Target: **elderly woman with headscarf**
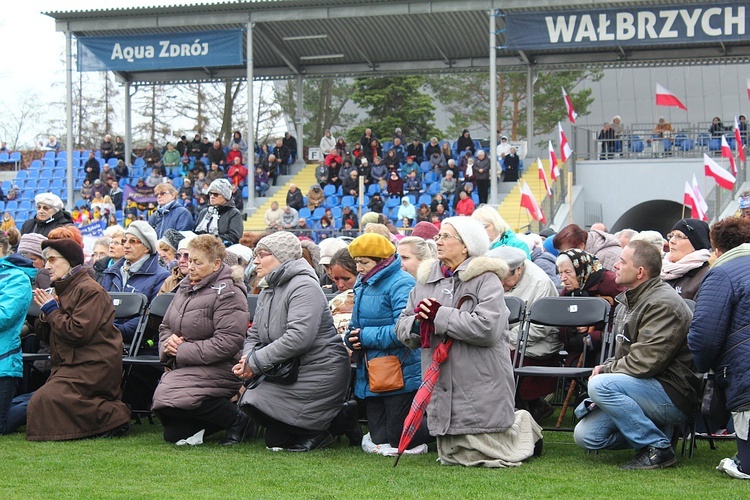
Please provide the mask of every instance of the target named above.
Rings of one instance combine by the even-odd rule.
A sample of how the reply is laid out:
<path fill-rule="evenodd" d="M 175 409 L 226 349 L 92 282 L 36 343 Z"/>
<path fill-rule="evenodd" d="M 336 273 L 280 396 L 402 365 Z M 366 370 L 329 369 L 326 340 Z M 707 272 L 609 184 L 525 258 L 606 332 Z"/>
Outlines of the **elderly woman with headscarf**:
<path fill-rule="evenodd" d="M 443 363 L 427 411 L 429 433 L 436 437 L 440 463 L 471 466 L 502 467 L 517 465 L 534 454 L 534 445 L 541 437 L 541 429 L 525 410 L 514 414 L 514 398 L 515 388 L 508 335 L 508 309 L 504 304 L 502 279 L 508 274 L 508 267 L 502 260 L 482 256 L 489 250 L 489 237 L 477 219 L 466 217 L 452 217 L 444 220 L 437 240 L 438 260 L 423 264 L 418 271 L 417 283 L 397 324 L 396 331 L 399 339 L 409 347 L 422 349 L 422 368 L 427 369 L 434 351 L 442 342 L 452 342 L 447 360 Z"/>
<path fill-rule="evenodd" d="M 73 224 L 73 220 L 69 213 L 63 209 L 64 205 L 61 199 L 56 195 L 52 193 L 42 193 L 35 196 L 36 208 L 37 211 L 35 217 L 29 219 L 24 222 L 21 228 L 21 234 L 38 233 L 47 236 L 51 230 L 60 227 Z"/>
<path fill-rule="evenodd" d="M 231 368 L 238 360 L 248 322 L 246 291 L 244 283 L 233 278 L 232 268 L 222 262 L 227 252 L 218 239 L 209 235 L 202 235 L 190 240 L 188 244 L 189 257 L 188 274 L 181 282 L 159 328 L 159 353 L 161 361 L 170 368 L 162 377 L 153 397 L 153 409 L 164 423 L 164 441 L 180 444 L 181 439 L 190 444 L 201 444 L 204 436 L 223 430 L 227 431 L 226 439 L 222 441 L 222 446 L 241 443 L 250 424 L 249 418 L 230 401 L 242 384 L 231 374 Z"/>
<path fill-rule="evenodd" d="M 49 338 L 52 371 L 48 380 L 30 399 L 27 420 L 27 439 L 33 441 L 66 440 L 97 436 L 118 437 L 129 431 L 130 411 L 120 399 L 121 389 L 123 340 L 120 333 L 114 325 L 114 308 L 111 297 L 89 275 L 84 265 L 83 248 L 72 239 L 45 240 L 41 246 L 54 288 L 54 295 L 43 289 L 35 289 L 32 296 L 42 311 L 41 321 Z"/>
<path fill-rule="evenodd" d="M 232 186 L 227 179 L 217 179 L 211 183 L 208 190 L 210 206 L 204 209 L 199 213 L 194 230 L 195 234 L 211 234 L 218 237 L 227 246 L 238 243 L 243 233 L 243 225 L 242 214 L 235 206 L 232 196 Z"/>
<path fill-rule="evenodd" d="M 703 279 L 709 270 L 709 263 L 711 244 L 709 237 L 709 227 L 707 223 L 698 219 L 682 219 L 675 224 L 667 237 L 669 245 L 669 252 L 664 255 L 661 274 L 662 280 L 674 288 L 683 299 L 695 300 Z"/>
<path fill-rule="evenodd" d="M 596 256 L 579 249 L 571 249 L 559 253 L 556 263 L 564 288 L 562 296 L 587 296 L 604 298 L 612 306 L 617 295 L 626 289 L 615 282 L 615 272 L 604 269 Z M 587 327 L 569 328 L 560 328 L 560 338 L 568 355 L 565 363 L 570 367 L 577 363 L 582 353 L 586 350 L 585 366 L 595 366 L 598 362 L 598 356 L 601 346 L 601 336 L 604 325 L 592 325 Z"/>
<path fill-rule="evenodd" d="M 367 233 L 355 239 L 348 247 L 349 253 L 355 260 L 359 277 L 354 287 L 354 307 L 345 344 L 355 353 L 357 372 L 354 393 L 356 397 L 365 402 L 370 439 L 376 445 L 398 446 L 405 419 L 420 383 L 420 363 L 418 354 L 401 343 L 396 335 L 395 325 L 407 302 L 415 282 L 413 277 L 401 269 L 401 262 L 395 247 L 388 238 L 376 233 Z M 399 360 L 402 379 L 401 387 L 377 388 L 372 384 L 371 366 L 383 360 L 384 356 L 394 356 Z M 411 447 L 419 446 L 431 440 L 427 429 L 422 425 L 412 440 Z"/>
<path fill-rule="evenodd" d="M 297 359 L 299 364 L 296 380 L 286 384 L 280 384 L 271 379 L 263 380 L 255 387 L 244 392 L 241 402 L 242 409 L 257 423 L 265 427 L 266 447 L 296 452 L 306 452 L 328 446 L 334 442 L 328 427 L 344 406 L 350 373 L 349 357 L 333 325 L 333 321 L 315 271 L 302 258 L 302 248 L 299 240 L 292 233 L 281 231 L 261 238 L 256 247 L 254 262 L 261 290 L 251 328 L 247 333 L 242 358 L 232 369 L 236 376 L 249 380 L 266 373 L 276 365 Z"/>

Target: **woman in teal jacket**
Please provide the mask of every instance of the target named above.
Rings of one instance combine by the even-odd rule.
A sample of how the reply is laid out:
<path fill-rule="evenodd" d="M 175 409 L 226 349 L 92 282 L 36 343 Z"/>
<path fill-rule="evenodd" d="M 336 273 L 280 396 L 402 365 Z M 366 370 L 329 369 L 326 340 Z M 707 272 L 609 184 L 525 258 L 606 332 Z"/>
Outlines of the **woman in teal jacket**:
<path fill-rule="evenodd" d="M 37 273 L 32 261 L 18 254 L 11 254 L 11 247 L 6 232 L 0 232 L 0 300 L 0 434 L 7 434 L 15 431 L 18 424 L 9 421 L 8 416 L 10 405 L 23 374 L 20 334 L 32 297 L 32 289 L 31 284 Z"/>
<path fill-rule="evenodd" d="M 365 402 L 370 437 L 375 445 L 388 444 L 393 447 L 398 446 L 404 422 L 421 381 L 420 354 L 404 346 L 396 337 L 395 324 L 408 301 L 409 294 L 415 284 L 414 277 L 401 269 L 400 257 L 395 253 L 395 246 L 384 236 L 374 233 L 366 233 L 353 241 L 347 248 L 357 264 L 357 269 L 360 274 L 354 287 L 354 307 L 350 323 L 350 332 L 346 340 L 347 346 L 355 352 L 357 369 L 354 395 Z M 368 379 L 367 362 L 386 355 L 396 356 L 401 361 L 404 383 L 403 389 L 376 393 L 372 392 Z M 430 440 L 426 426 L 422 426 L 410 445 L 417 446 Z"/>

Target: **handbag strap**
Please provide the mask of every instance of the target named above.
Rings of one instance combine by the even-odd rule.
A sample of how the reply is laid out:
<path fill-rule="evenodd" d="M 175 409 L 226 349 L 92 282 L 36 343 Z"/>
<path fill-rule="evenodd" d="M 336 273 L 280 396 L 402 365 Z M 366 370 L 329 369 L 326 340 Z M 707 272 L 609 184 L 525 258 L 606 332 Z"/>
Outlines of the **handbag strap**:
<path fill-rule="evenodd" d="M 410 352 L 410 348 L 406 348 L 404 356 L 400 361 L 399 364 L 402 366 L 408 356 Z M 366 351 L 363 352 L 366 367 L 369 367 L 369 360 L 368 360 Z"/>

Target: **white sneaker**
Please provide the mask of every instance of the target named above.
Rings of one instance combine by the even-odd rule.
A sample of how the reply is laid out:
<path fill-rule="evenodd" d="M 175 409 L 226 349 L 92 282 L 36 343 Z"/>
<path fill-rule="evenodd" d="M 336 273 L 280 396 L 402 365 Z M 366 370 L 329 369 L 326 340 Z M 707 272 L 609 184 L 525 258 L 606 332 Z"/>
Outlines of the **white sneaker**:
<path fill-rule="evenodd" d="M 731 458 L 723 458 L 720 462 L 716 469 L 722 472 L 724 472 L 731 477 L 739 479 L 750 479 L 750 475 L 744 473 L 739 470 L 737 462 Z"/>
<path fill-rule="evenodd" d="M 203 437 L 206 429 L 202 429 L 192 436 L 191 436 L 186 439 L 179 440 L 176 444 L 178 446 L 182 446 L 186 445 L 195 446 L 203 444 Z"/>

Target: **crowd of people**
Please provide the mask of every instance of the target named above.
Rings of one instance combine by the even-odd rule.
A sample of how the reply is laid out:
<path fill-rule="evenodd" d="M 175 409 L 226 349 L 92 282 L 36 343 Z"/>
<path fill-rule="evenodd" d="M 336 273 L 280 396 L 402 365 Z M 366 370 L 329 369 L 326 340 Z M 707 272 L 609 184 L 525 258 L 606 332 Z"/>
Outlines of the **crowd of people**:
<path fill-rule="evenodd" d="M 319 243 L 282 225 L 264 233 L 240 232 L 237 244 L 227 239 L 222 209 L 206 212 L 195 231 L 177 228 L 181 218 L 170 210 L 151 220 L 111 227 L 86 256 L 82 237 L 60 202 L 46 195 L 38 200 L 37 216 L 17 232 L 0 233 L 0 269 L 9 285 L 0 290 L 7 327 L 0 339 L 5 356 L 0 361 L 0 432 L 10 433 L 25 425 L 28 440 L 65 440 L 95 436 L 116 437 L 128 434 L 131 409 L 153 410 L 163 424 L 165 441 L 195 446 L 214 433 L 225 432 L 221 445 L 236 445 L 263 430 L 268 449 L 304 452 L 327 447 L 340 435 L 369 452 L 394 455 L 424 372 L 442 355 L 434 392 L 410 444 L 409 453 L 424 453 L 434 441 L 441 464 L 494 467 L 512 466 L 541 453 L 541 422 L 554 411 L 549 402 L 556 380 L 526 376 L 516 390 L 512 353 L 519 346 L 520 324 L 510 324 L 504 296 L 520 297 L 530 308 L 540 297 L 573 296 L 600 297 L 610 303 L 616 335 L 612 358 L 604 356 L 606 323 L 573 329 L 534 325 L 526 339 L 524 365 L 592 367 L 586 395 L 576 410 L 575 443 L 588 450 L 632 448 L 636 453 L 623 469 L 655 469 L 674 465 L 675 426 L 695 415 L 703 391 L 699 374 L 713 370 L 718 387 L 725 388 L 732 419 L 718 423 L 736 433 L 738 456 L 721 461 L 720 469 L 733 477 L 749 479 L 747 344 L 747 268 L 750 250 L 750 193 L 741 193 L 741 215 L 709 225 L 697 219 L 678 219 L 665 239 L 655 231 L 609 233 L 601 223 L 587 230 L 575 224 L 537 234 L 515 234 L 495 209 L 482 204 L 469 216 L 450 216 L 437 225 L 421 220 L 408 238 L 393 233 L 382 214 L 366 214 L 356 236 L 323 238 Z M 123 348 L 132 349 L 140 317 L 116 318 L 109 292 L 140 292 L 150 301 L 165 293 L 175 294 L 161 322 L 147 326 L 140 350 L 158 355 L 163 367 L 129 371 L 123 392 Z M 22 384 L 22 352 L 48 353 L 50 358 L 35 363 L 32 376 Z M 376 376 L 386 360 L 399 372 L 395 380 Z M 217 179 L 212 198 L 225 197 L 230 182 Z M 252 316 L 248 312 L 247 295 L 258 295 Z M 40 316 L 27 316 L 32 300 L 41 311 Z M 360 415 L 366 420 L 368 433 L 363 436 Z"/>

